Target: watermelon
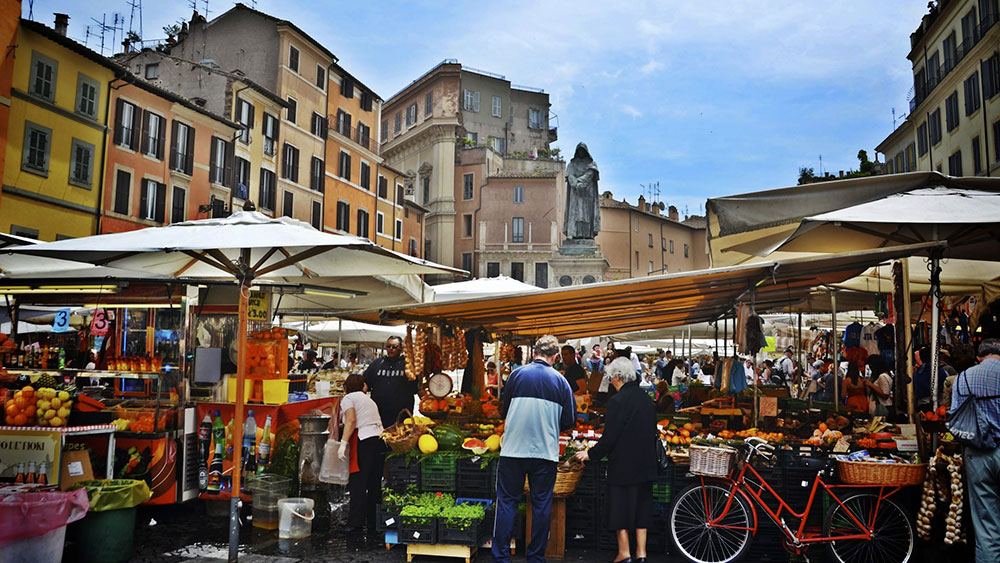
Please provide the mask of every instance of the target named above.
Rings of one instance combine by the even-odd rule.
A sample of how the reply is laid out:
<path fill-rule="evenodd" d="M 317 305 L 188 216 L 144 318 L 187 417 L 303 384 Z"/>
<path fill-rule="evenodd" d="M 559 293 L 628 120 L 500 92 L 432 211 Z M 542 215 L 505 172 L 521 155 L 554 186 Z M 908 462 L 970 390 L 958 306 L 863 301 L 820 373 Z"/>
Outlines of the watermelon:
<path fill-rule="evenodd" d="M 463 442 L 462 447 L 464 449 L 469 450 L 478 455 L 480 455 L 489 450 L 485 442 L 477 438 L 468 438 Z"/>
<path fill-rule="evenodd" d="M 438 440 L 439 449 L 443 451 L 448 450 L 458 450 L 462 446 L 465 436 L 458 427 L 446 424 L 437 426 L 433 430 L 433 436 Z"/>

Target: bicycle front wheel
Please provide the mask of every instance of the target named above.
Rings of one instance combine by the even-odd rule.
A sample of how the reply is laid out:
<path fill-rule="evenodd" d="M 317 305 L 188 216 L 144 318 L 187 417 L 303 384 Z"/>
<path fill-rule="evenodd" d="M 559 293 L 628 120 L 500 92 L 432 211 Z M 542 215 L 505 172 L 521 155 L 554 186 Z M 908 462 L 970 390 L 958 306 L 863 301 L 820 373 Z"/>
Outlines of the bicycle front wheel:
<path fill-rule="evenodd" d="M 670 510 L 668 522 L 672 541 L 677 549 L 689 560 L 698 563 L 731 563 L 741 558 L 750 547 L 752 519 L 750 508 L 745 500 L 739 495 L 734 496 L 726 512 L 726 506 L 731 494 L 728 486 L 715 483 L 690 486 L 678 495 Z M 710 526 L 709 520 L 720 519 Z"/>
<path fill-rule="evenodd" d="M 840 563 L 866 562 L 871 563 L 907 563 L 912 557 L 914 545 L 914 536 L 912 527 L 905 511 L 890 499 L 879 500 L 878 496 L 873 494 L 856 494 L 843 501 L 844 507 L 834 501 L 827 514 L 824 531 L 826 536 L 838 536 L 867 533 L 858 526 L 848 514 L 848 510 L 862 524 L 871 525 L 872 539 L 838 540 L 830 542 L 829 548 L 834 560 Z"/>

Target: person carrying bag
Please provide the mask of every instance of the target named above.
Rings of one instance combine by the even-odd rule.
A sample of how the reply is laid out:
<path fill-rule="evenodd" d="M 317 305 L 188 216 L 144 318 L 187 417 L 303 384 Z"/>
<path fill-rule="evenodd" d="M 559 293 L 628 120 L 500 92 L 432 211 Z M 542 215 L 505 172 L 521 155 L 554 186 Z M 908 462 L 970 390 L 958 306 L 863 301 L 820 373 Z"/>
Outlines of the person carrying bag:
<path fill-rule="evenodd" d="M 340 431 L 341 407 L 339 403 L 331 420 L 330 436 L 324 448 L 324 455 L 319 480 L 325 483 L 337 485 L 348 485 L 350 470 L 350 464 L 346 455 L 342 458 L 339 450 L 349 448 L 348 440 L 340 441 Z"/>
<path fill-rule="evenodd" d="M 336 456 L 342 461 L 347 461 L 350 448 L 350 475 L 348 479 L 349 507 L 346 534 L 360 533 L 366 524 L 369 534 L 375 534 L 376 505 L 382 500 L 381 484 L 384 467 L 385 447 L 380 436 L 383 431 L 382 420 L 377 404 L 365 393 L 367 386 L 362 374 L 350 374 L 344 382 L 344 395 L 339 406 L 343 409 L 344 435 L 350 437 L 341 441 Z M 347 439 L 351 445 L 349 449 L 346 443 Z"/>

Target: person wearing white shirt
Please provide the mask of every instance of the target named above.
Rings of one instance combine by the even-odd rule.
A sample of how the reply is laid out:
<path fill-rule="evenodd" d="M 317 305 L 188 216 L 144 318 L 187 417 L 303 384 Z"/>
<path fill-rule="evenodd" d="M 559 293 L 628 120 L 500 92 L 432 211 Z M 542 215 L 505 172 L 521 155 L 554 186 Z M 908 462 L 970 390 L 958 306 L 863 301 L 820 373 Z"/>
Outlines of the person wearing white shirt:
<path fill-rule="evenodd" d="M 366 524 L 371 535 L 375 533 L 376 506 L 382 499 L 381 483 L 384 467 L 384 453 L 380 436 L 383 430 L 381 418 L 377 405 L 366 393 L 367 387 L 362 374 L 356 373 L 348 376 L 343 384 L 345 395 L 340 402 L 343 424 L 342 443 L 338 452 L 339 459 L 347 459 L 347 443 L 352 440 L 352 434 L 356 431 L 357 435 L 355 459 L 359 470 L 350 474 L 348 488 L 350 495 L 349 510 L 346 533 L 359 533 Z"/>

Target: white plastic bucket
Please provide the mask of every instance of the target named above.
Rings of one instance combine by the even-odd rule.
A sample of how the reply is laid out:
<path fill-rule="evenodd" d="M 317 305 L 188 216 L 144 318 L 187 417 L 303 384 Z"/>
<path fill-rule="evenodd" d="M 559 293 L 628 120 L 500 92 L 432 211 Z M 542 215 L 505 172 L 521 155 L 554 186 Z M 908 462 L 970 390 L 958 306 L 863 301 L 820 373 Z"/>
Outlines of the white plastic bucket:
<path fill-rule="evenodd" d="M 279 516 L 279 538 L 295 539 L 311 536 L 311 526 L 315 515 L 313 510 L 314 504 L 313 498 L 285 498 L 278 500 Z"/>
<path fill-rule="evenodd" d="M 331 381 L 322 381 L 318 380 L 316 383 L 316 393 L 318 397 L 326 397 L 330 396 Z"/>
<path fill-rule="evenodd" d="M 7 563 L 31 563 L 51 561 L 61 561 L 65 542 L 66 526 L 60 526 L 40 536 L 0 544 L 0 561 Z"/>

